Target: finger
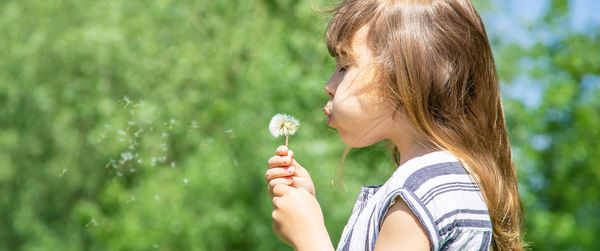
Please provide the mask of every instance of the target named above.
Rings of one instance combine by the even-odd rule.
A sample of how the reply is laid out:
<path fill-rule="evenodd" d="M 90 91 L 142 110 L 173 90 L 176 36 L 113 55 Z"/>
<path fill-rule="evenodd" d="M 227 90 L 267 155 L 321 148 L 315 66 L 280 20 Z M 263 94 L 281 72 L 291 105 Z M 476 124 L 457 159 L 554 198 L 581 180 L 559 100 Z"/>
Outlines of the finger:
<path fill-rule="evenodd" d="M 295 167 L 291 166 L 287 167 L 283 167 L 271 168 L 266 171 L 265 176 L 265 180 L 268 182 L 273 179 L 293 175 L 295 170 Z"/>
<path fill-rule="evenodd" d="M 276 150 L 275 154 L 277 155 L 284 156 L 288 154 L 288 148 L 286 146 L 282 145 L 280 146 L 276 149 Z"/>
<path fill-rule="evenodd" d="M 273 197 L 273 190 L 275 186 L 280 184 L 285 185 L 290 185 L 293 183 L 293 179 L 292 178 L 285 177 L 281 178 L 278 178 L 270 180 L 267 187 L 267 191 L 270 196 Z"/>
<path fill-rule="evenodd" d="M 278 197 L 280 197 L 288 193 L 293 188 L 287 185 L 283 184 L 278 184 L 274 186 L 272 190 L 273 194 L 273 196 Z"/>
<path fill-rule="evenodd" d="M 290 156 L 272 156 L 268 161 L 268 167 L 271 168 L 280 167 L 289 166 L 293 163 Z"/>

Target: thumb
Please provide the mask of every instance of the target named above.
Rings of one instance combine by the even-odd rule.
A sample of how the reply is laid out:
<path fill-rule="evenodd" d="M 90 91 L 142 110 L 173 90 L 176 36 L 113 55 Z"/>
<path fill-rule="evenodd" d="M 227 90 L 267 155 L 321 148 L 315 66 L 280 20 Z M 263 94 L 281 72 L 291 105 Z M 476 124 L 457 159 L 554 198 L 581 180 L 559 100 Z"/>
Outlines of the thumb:
<path fill-rule="evenodd" d="M 294 176 L 298 177 L 309 178 L 310 178 L 310 176 L 307 170 L 304 168 L 294 159 L 292 165 L 294 168 L 295 169 Z"/>

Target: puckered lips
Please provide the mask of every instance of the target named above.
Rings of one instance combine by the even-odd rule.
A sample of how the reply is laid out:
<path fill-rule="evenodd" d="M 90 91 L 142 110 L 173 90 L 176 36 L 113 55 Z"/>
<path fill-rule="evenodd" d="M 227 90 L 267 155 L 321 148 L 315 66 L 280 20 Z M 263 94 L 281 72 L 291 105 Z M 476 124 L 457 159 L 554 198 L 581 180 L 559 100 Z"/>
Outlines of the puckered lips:
<path fill-rule="evenodd" d="M 324 113 L 327 115 L 327 122 L 328 126 L 331 126 L 332 128 L 331 119 L 332 117 L 330 112 L 327 107 L 327 106 L 323 108 Z"/>

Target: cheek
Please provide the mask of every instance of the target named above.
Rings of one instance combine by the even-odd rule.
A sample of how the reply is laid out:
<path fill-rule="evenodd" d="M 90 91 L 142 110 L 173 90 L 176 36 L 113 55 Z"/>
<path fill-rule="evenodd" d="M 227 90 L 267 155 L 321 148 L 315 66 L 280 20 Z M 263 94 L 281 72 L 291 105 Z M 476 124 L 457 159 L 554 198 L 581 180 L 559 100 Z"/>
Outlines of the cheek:
<path fill-rule="evenodd" d="M 355 96 L 349 95 L 345 95 L 342 93 L 338 93 L 332 103 L 333 113 L 333 117 L 337 123 L 340 123 L 340 126 L 347 124 L 352 124 L 352 121 L 359 119 L 364 116 L 363 109 L 360 104 L 359 100 Z"/>

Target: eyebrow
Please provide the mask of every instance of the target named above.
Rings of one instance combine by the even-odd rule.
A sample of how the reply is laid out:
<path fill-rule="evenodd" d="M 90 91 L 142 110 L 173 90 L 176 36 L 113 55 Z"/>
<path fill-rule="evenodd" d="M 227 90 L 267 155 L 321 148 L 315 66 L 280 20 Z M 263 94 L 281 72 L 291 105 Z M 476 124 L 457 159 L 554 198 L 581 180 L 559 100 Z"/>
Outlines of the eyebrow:
<path fill-rule="evenodd" d="M 343 54 L 338 54 L 336 57 L 337 60 L 341 61 L 343 59 L 344 61 L 351 62 L 355 62 L 356 60 L 353 56 L 353 55 L 349 53 L 344 53 L 346 54 L 341 55 Z"/>

